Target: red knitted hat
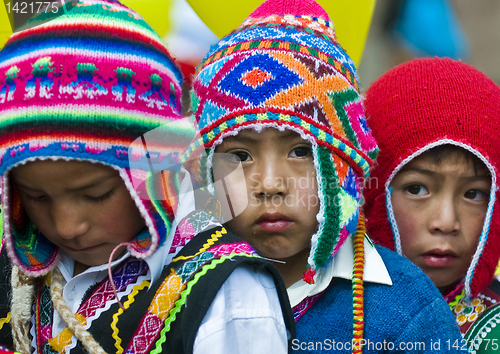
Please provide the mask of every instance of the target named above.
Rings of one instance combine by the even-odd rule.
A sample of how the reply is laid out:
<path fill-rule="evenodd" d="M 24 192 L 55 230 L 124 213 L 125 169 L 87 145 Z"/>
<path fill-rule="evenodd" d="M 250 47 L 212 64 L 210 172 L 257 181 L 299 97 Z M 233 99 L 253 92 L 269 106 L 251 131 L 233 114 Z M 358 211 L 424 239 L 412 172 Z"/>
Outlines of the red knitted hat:
<path fill-rule="evenodd" d="M 445 144 L 450 144 L 462 147 L 477 156 L 489 169 L 492 177 L 492 183 L 487 213 L 477 249 L 469 267 L 465 280 L 466 296 L 475 296 L 491 282 L 500 257 L 500 245 L 499 204 L 495 203 L 497 187 L 496 178 L 500 165 L 500 87 L 482 73 L 469 65 L 449 59 L 435 58 L 413 60 L 393 68 L 372 84 L 366 95 L 365 106 L 369 124 L 379 145 L 380 151 L 377 165 L 371 173 L 371 179 L 365 187 L 367 227 L 369 235 L 378 243 L 402 254 L 398 228 L 393 216 L 389 185 L 396 174 L 404 165 L 420 154 L 434 147 Z"/>

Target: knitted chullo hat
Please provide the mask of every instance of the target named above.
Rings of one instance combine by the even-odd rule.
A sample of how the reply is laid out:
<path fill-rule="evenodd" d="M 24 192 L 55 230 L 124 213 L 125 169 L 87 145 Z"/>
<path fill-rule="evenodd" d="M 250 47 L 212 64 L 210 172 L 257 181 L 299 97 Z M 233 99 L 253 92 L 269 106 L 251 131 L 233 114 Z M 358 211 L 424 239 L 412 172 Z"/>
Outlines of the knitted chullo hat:
<path fill-rule="evenodd" d="M 372 159 L 377 155 L 377 145 L 367 127 L 354 64 L 336 40 L 333 24 L 324 10 L 313 0 L 294 1 L 282 0 L 268 0 L 259 7 L 235 30 L 213 47 L 197 69 L 193 84 L 192 100 L 200 138 L 193 145 L 193 150 L 208 149 L 208 162 L 200 173 L 202 177 L 210 176 L 213 152 L 226 136 L 236 135 L 241 129 L 270 127 L 293 130 L 312 145 L 321 210 L 317 216 L 318 230 L 312 237 L 310 254 L 308 260 L 309 267 L 304 280 L 313 283 L 317 267 L 326 265 L 331 255 L 335 253 L 349 235 L 354 233 L 358 222 L 362 179 L 367 177 Z M 213 186 L 208 185 L 212 193 Z"/>
<path fill-rule="evenodd" d="M 181 75 L 158 35 L 152 29 L 138 14 L 114 0 L 82 0 L 72 3 L 65 14 L 48 12 L 31 19 L 30 28 L 13 34 L 0 54 L 0 173 L 2 177 L 2 201 L 4 237 L 10 259 L 27 275 L 36 276 L 46 274 L 58 260 L 58 249 L 41 234 L 24 215 L 24 211 L 9 181 L 9 171 L 16 166 L 35 160 L 81 160 L 101 163 L 118 170 L 147 225 L 148 231 L 138 236 L 128 250 L 136 257 L 145 258 L 152 254 L 165 239 L 170 227 L 175 203 L 169 204 L 156 194 L 164 192 L 144 170 L 129 168 L 129 146 L 148 131 L 180 119 Z M 134 160 L 146 159 L 144 146 L 132 146 L 130 152 Z M 144 189 L 150 197 L 141 199 L 136 191 L 137 181 L 149 181 Z M 148 145 L 151 161 L 163 159 L 162 154 L 152 154 L 157 147 Z"/>
<path fill-rule="evenodd" d="M 393 68 L 372 84 L 366 94 L 365 107 L 373 133 L 380 147 L 379 164 L 372 170 L 370 187 L 365 187 L 367 227 L 370 236 L 377 242 L 402 254 L 399 232 L 393 213 L 389 187 L 392 180 L 399 170 L 414 158 L 431 148 L 445 144 L 449 144 L 464 148 L 479 158 L 489 169 L 492 182 L 489 203 L 483 228 L 478 245 L 465 278 L 465 291 L 467 296 L 474 297 L 491 282 L 500 256 L 500 236 L 498 203 L 496 203 L 497 192 L 497 173 L 500 166 L 500 88 L 491 80 L 474 68 L 466 64 L 448 59 L 435 58 L 414 60 Z"/>

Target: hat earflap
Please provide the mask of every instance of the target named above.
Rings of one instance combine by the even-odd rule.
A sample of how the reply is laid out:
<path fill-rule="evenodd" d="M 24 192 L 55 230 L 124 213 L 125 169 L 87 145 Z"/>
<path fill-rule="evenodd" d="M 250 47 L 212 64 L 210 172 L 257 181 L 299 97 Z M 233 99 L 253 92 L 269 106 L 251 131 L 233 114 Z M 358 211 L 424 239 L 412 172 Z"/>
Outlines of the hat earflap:
<path fill-rule="evenodd" d="M 319 146 L 313 146 L 314 164 L 317 172 L 318 194 L 320 202 L 320 210 L 317 216 L 318 226 L 318 231 L 312 236 L 311 243 L 311 252 L 308 260 L 310 271 L 315 273 L 316 268 L 326 265 L 340 237 L 340 225 L 341 221 L 340 194 L 339 178 L 335 167 L 331 152 L 326 148 Z"/>
<path fill-rule="evenodd" d="M 325 266 L 331 256 L 335 254 L 349 236 L 355 233 L 359 216 L 360 196 L 358 178 L 351 166 L 337 155 L 331 153 L 327 148 L 320 146 L 313 146 L 314 163 L 317 173 L 318 195 L 320 202 L 320 209 L 317 215 L 318 229 L 311 239 L 311 250 L 308 261 L 308 269 L 303 278 L 306 282 L 313 283 L 317 267 Z"/>

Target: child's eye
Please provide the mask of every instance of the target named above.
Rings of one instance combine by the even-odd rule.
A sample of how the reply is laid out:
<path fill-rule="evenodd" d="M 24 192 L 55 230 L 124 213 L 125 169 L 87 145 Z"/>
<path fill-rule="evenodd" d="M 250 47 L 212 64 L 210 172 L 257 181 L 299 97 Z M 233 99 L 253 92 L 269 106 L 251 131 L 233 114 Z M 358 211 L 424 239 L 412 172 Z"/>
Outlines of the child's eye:
<path fill-rule="evenodd" d="M 110 198 L 114 191 L 115 190 L 110 190 L 110 191 L 100 196 L 94 197 L 90 196 L 86 196 L 86 198 L 94 202 L 102 202 L 107 199 Z"/>
<path fill-rule="evenodd" d="M 230 162 L 234 163 L 247 162 L 252 160 L 250 154 L 244 151 L 236 151 L 232 152 L 226 153 L 225 159 Z"/>
<path fill-rule="evenodd" d="M 46 200 L 47 199 L 46 196 L 33 196 L 26 194 L 25 195 L 25 196 L 28 201 L 37 202 L 42 202 Z"/>
<path fill-rule="evenodd" d="M 483 191 L 474 189 L 470 189 L 472 190 L 467 191 L 464 196 L 467 199 L 475 200 L 476 201 L 480 201 L 488 199 L 488 194 Z"/>
<path fill-rule="evenodd" d="M 291 151 L 289 154 L 290 157 L 296 157 L 301 158 L 308 157 L 312 155 L 312 151 L 311 147 L 307 147 L 305 146 L 303 147 L 297 147 L 291 150 Z"/>
<path fill-rule="evenodd" d="M 410 185 L 404 188 L 404 190 L 410 194 L 415 195 L 424 195 L 428 194 L 428 191 L 424 186 L 415 184 L 416 185 Z"/>

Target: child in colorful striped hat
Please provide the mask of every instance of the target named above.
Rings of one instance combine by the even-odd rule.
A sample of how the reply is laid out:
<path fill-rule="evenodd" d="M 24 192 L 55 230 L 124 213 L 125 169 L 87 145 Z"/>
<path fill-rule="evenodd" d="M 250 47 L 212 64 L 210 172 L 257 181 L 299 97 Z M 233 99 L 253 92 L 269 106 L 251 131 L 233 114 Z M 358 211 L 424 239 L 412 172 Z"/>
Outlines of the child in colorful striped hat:
<path fill-rule="evenodd" d="M 288 337 L 294 334 L 293 318 L 286 299 L 286 291 L 277 272 L 246 243 L 219 230 L 200 232 L 212 221 L 203 214 L 193 214 L 192 192 L 181 195 L 182 190 L 189 191 L 190 179 L 183 169 L 156 171 L 149 166 L 158 166 L 183 153 L 195 134 L 192 122 L 181 118 L 181 75 L 159 37 L 138 14 L 114 0 L 81 0 L 67 3 L 64 14 L 44 13 L 32 19 L 27 28 L 12 35 L 0 54 L 0 169 L 2 193 L 3 248 L 0 277 L 1 290 L 13 297 L 1 299 L 2 305 L 11 299 L 11 308 L 0 307 L 0 343 L 23 353 L 159 353 L 164 350 L 171 353 L 287 353 Z M 150 139 L 149 132 L 160 128 L 168 135 L 163 142 Z M 181 217 L 189 213 L 190 217 L 177 224 Z"/>
<path fill-rule="evenodd" d="M 500 257 L 500 225 L 497 178 L 500 165 L 499 135 L 500 125 L 500 87 L 478 70 L 464 63 L 445 58 L 413 60 L 393 68 L 373 83 L 367 92 L 366 107 L 375 135 L 381 146 L 380 163 L 373 171 L 373 177 L 378 179 L 379 184 L 366 192 L 367 227 L 375 242 L 404 255 L 423 270 L 438 288 L 449 306 L 465 339 L 459 344 L 469 348 L 471 353 L 492 353 L 498 350 L 500 331 L 498 324 L 500 316 L 500 283 L 493 277 Z"/>
<path fill-rule="evenodd" d="M 378 149 L 366 122 L 354 64 L 338 43 L 328 15 L 314 0 L 293 1 L 268 0 L 255 10 L 239 27 L 214 46 L 199 66 L 193 82 L 192 101 L 200 137 L 190 148 L 191 155 L 201 150 L 208 154 L 207 160 L 198 165 L 200 182 L 227 204 L 222 213 L 226 227 L 249 242 L 265 257 L 274 259 L 286 285 L 297 324 L 297 337 L 291 346 L 297 352 L 399 352 L 459 352 L 452 347 L 445 348 L 446 343 L 460 342 L 460 334 L 439 292 L 420 270 L 408 261 L 386 249 L 372 244 L 366 235 L 362 210 L 362 187 Z M 232 172 L 239 168 L 243 169 L 244 175 Z"/>

